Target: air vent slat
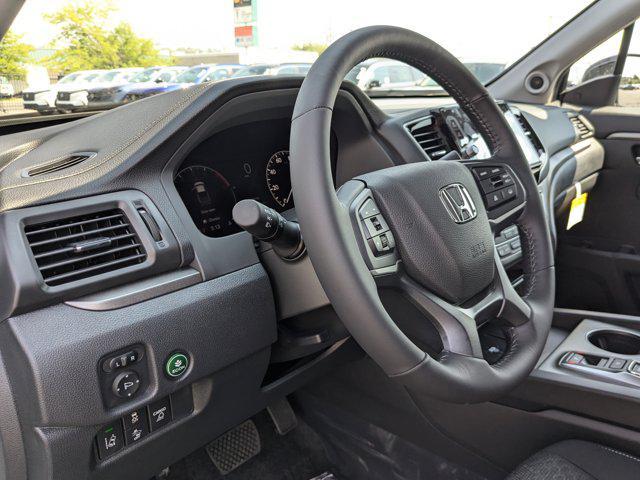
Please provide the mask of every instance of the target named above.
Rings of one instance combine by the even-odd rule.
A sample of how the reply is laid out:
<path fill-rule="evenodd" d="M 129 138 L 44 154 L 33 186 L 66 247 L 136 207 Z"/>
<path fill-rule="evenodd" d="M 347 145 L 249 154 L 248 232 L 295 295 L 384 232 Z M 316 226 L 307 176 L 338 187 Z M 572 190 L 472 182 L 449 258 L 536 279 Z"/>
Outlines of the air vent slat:
<path fill-rule="evenodd" d="M 577 136 L 581 139 L 586 139 L 592 137 L 594 133 L 591 128 L 589 128 L 585 122 L 578 116 L 570 116 L 570 120 L 572 123 Z"/>
<path fill-rule="evenodd" d="M 57 237 L 41 241 L 31 243 L 31 247 L 35 248 L 39 247 L 53 243 L 64 241 L 71 240 L 79 238 L 86 236 L 86 232 L 82 232 L 66 235 L 61 237 Z M 123 223 L 117 225 L 91 230 L 91 233 L 101 233 L 128 227 L 131 226 L 127 223 Z"/>
<path fill-rule="evenodd" d="M 130 257 L 114 260 L 82 269 L 77 270 L 62 274 L 56 275 L 49 277 L 47 283 L 49 284 L 56 283 L 60 283 L 61 281 L 76 277 L 85 277 L 89 274 L 98 270 L 114 270 L 113 267 L 117 267 L 121 264 L 128 263 L 132 260 L 137 260 L 147 257 L 142 253 Z"/>
<path fill-rule="evenodd" d="M 89 224 L 90 223 L 95 222 L 94 219 L 87 220 L 66 224 L 58 225 L 50 227 L 27 232 L 27 236 L 32 236 L 36 234 L 45 233 L 61 229 Z M 115 214 L 102 218 L 102 220 L 109 220 L 113 219 L 122 218 L 124 214 Z"/>
<path fill-rule="evenodd" d="M 46 285 L 54 286 L 89 278 L 93 276 L 131 266 L 144 262 L 147 256 L 143 246 L 124 213 L 117 208 L 94 213 L 66 218 L 33 225 L 27 225 L 24 230 L 34 259 Z"/>
<path fill-rule="evenodd" d="M 414 139 L 431 160 L 438 160 L 448 153 L 449 151 L 446 141 L 438 130 L 435 124 L 433 117 L 427 117 L 411 123 L 405 126 Z"/>
<path fill-rule="evenodd" d="M 97 258 L 106 255 L 114 254 L 120 252 L 134 248 L 138 248 L 142 245 L 135 243 L 134 244 L 113 248 L 106 251 L 88 255 L 82 257 L 81 261 Z M 42 271 L 57 268 L 78 263 L 79 260 L 74 258 L 69 259 L 50 264 L 45 265 L 39 268 Z"/>

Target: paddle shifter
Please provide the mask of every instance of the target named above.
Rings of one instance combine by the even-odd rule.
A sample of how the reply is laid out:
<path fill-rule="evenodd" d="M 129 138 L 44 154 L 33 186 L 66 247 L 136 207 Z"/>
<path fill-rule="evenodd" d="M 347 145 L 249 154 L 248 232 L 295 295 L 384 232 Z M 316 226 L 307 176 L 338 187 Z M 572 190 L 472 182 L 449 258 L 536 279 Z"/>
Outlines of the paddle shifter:
<path fill-rule="evenodd" d="M 298 259 L 305 251 L 298 223 L 293 221 L 288 221 L 277 212 L 261 203 L 251 199 L 239 201 L 234 207 L 232 213 L 233 219 L 237 225 L 261 241 L 271 244 L 275 252 L 284 259 L 289 261 Z"/>

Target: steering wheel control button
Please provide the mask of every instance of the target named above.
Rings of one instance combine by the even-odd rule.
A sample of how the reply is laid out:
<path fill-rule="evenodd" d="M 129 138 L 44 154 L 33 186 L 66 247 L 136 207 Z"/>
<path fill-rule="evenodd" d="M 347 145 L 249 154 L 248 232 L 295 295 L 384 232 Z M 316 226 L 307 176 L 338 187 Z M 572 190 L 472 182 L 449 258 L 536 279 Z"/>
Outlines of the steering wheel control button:
<path fill-rule="evenodd" d="M 109 457 L 123 448 L 124 444 L 123 437 L 123 429 L 119 420 L 116 422 L 106 426 L 101 429 L 96 438 L 99 459 L 103 460 Z"/>
<path fill-rule="evenodd" d="M 370 198 L 364 202 L 359 211 L 360 216 L 363 220 L 367 218 L 372 216 L 379 215 L 380 211 L 374 201 Z"/>
<path fill-rule="evenodd" d="M 168 397 L 153 403 L 148 407 L 149 415 L 149 420 L 152 432 L 164 426 L 172 420 L 172 412 L 170 398 Z"/>
<path fill-rule="evenodd" d="M 369 239 L 370 246 L 375 256 L 380 256 L 391 252 L 395 247 L 395 241 L 393 236 L 391 232 L 387 232 L 380 235 L 375 236 Z"/>
<path fill-rule="evenodd" d="M 386 232 L 390 230 L 386 222 L 382 216 L 378 214 L 367 218 L 364 221 L 366 227 L 368 232 L 368 236 L 371 238 Z"/>
<path fill-rule="evenodd" d="M 165 372 L 168 377 L 172 379 L 176 379 L 182 376 L 187 370 L 190 362 L 188 357 L 185 353 L 179 352 L 175 352 L 168 358 L 165 364 Z"/>
<path fill-rule="evenodd" d="M 140 388 L 140 379 L 138 374 L 132 371 L 121 372 L 114 380 L 112 388 L 113 388 L 113 392 L 117 397 L 124 398 L 132 398 Z"/>
<path fill-rule="evenodd" d="M 124 429 L 125 444 L 130 445 L 137 442 L 150 433 L 146 408 L 143 407 L 128 414 L 123 417 Z"/>

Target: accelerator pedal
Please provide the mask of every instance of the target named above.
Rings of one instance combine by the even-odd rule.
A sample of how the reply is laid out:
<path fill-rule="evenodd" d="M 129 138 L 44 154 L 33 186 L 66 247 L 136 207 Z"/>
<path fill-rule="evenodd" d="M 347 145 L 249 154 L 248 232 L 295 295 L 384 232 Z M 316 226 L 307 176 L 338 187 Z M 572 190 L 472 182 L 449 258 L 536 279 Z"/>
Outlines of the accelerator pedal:
<path fill-rule="evenodd" d="M 277 431 L 281 435 L 285 435 L 297 427 L 297 417 L 294 411 L 286 397 L 282 397 L 269 405 L 267 409 Z"/>
<path fill-rule="evenodd" d="M 261 450 L 261 443 L 259 434 L 255 424 L 252 420 L 249 420 L 228 431 L 206 446 L 206 450 L 212 462 L 222 475 L 226 475 L 239 467 L 258 454 Z"/>

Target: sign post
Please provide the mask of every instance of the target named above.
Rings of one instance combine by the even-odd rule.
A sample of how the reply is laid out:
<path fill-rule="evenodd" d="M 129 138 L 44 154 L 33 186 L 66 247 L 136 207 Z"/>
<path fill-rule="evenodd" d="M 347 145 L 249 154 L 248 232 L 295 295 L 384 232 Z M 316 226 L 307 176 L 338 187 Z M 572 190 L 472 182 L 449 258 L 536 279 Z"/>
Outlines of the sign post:
<path fill-rule="evenodd" d="M 249 47 L 258 45 L 257 30 L 257 0 L 234 0 L 234 29 L 235 43 L 236 47 Z"/>

